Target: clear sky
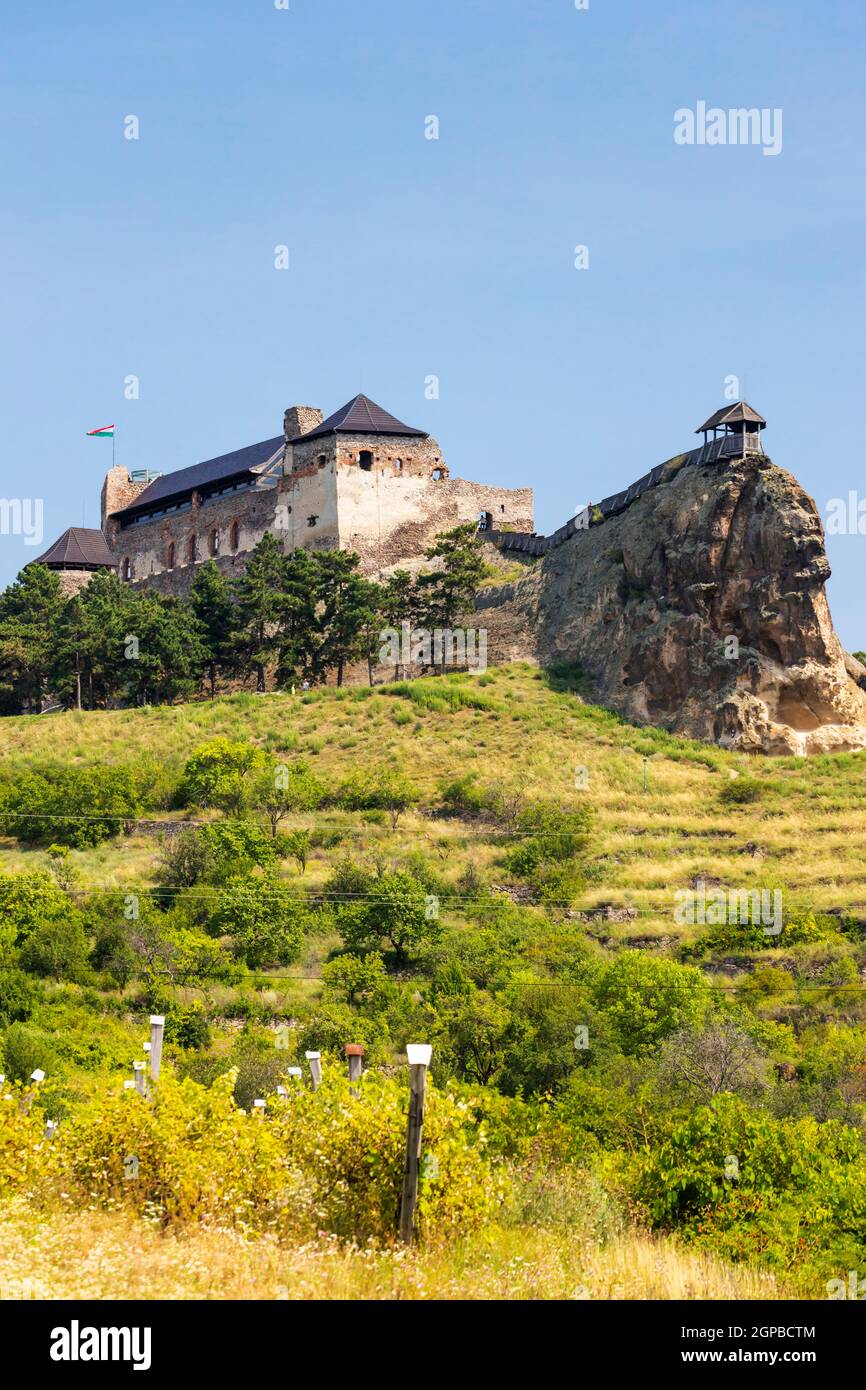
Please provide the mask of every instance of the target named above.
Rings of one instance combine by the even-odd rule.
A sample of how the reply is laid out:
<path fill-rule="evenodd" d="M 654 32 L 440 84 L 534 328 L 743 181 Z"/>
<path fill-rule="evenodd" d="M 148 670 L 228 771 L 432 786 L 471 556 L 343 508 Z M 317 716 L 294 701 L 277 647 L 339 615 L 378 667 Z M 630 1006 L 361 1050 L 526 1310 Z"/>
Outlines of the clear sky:
<path fill-rule="evenodd" d="M 536 529 L 550 531 L 584 503 L 623 487 L 659 461 L 692 445 L 694 428 L 723 401 L 727 375 L 768 420 L 767 450 L 826 507 L 831 498 L 866 488 L 860 454 L 864 392 L 864 163 L 866 8 L 862 0 L 593 0 L 583 12 L 570 0 L 290 0 L 286 10 L 269 0 L 92 0 L 7 4 L 0 22 L 0 496 L 43 497 L 46 546 L 69 524 L 99 525 L 98 493 L 112 445 L 85 439 L 85 430 L 116 421 L 118 463 L 169 471 L 279 433 L 286 406 L 306 402 L 329 413 L 359 391 L 438 438 L 455 475 L 536 489 Z M 673 112 L 698 105 L 782 109 L 783 150 L 770 157 L 757 145 L 676 145 Z M 861 535 L 829 536 L 831 608 L 845 645 L 866 648 Z M 0 535 L 0 583 L 37 554 L 18 537 Z M 589 247 L 589 269 L 574 269 L 575 245 Z M 440 399 L 425 400 L 425 378 L 440 377 Z M 274 268 L 277 245 L 289 246 L 290 269 Z M 439 140 L 424 139 L 427 116 L 439 118 Z M 126 117 L 138 117 L 139 140 L 124 138 Z M 124 398 L 129 375 L 139 377 L 139 400 Z"/>

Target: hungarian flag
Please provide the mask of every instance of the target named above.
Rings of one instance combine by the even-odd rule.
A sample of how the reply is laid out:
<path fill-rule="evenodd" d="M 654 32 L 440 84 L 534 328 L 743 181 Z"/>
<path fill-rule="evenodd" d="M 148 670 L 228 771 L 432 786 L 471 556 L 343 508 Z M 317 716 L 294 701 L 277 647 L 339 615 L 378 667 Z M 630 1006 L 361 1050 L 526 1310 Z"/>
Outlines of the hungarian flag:
<path fill-rule="evenodd" d="M 106 438 L 114 438 L 115 425 L 112 424 L 107 426 L 98 428 L 87 432 L 87 437 Z"/>

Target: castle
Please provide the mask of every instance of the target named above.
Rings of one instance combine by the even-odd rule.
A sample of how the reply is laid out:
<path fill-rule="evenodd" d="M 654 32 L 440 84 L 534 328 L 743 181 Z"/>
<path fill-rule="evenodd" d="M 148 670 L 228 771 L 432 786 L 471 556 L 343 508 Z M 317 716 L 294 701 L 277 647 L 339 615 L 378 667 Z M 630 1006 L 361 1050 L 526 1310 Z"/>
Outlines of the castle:
<path fill-rule="evenodd" d="M 282 541 L 286 554 L 296 548 L 352 550 L 360 556 L 362 571 L 371 577 L 420 559 L 437 534 L 471 520 L 483 531 L 532 533 L 533 490 L 501 488 L 451 477 L 438 442 L 426 432 L 403 423 L 362 394 L 325 419 L 315 407 L 294 406 L 285 411 L 283 434 L 174 472 L 131 474 L 120 464 L 109 469 L 101 492 L 102 529 L 70 528 L 37 561 L 57 572 L 64 593 L 75 593 L 99 570 L 114 569 L 123 581 L 178 595 L 187 593 L 199 564 L 212 559 L 228 576 L 241 574 L 252 550 L 268 531 Z"/>

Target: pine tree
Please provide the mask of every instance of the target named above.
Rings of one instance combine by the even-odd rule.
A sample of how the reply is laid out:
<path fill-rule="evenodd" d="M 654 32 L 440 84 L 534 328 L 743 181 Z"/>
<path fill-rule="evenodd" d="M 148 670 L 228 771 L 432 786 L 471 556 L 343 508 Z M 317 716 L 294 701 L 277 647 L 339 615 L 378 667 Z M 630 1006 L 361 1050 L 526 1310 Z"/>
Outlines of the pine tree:
<path fill-rule="evenodd" d="M 208 673 L 211 699 L 215 697 L 217 672 L 226 670 L 230 664 L 232 648 L 232 635 L 234 619 L 234 609 L 229 581 L 212 559 L 199 568 L 190 591 L 190 601 L 192 610 L 202 629 L 202 638 L 206 653 L 204 663 Z"/>
<path fill-rule="evenodd" d="M 338 687 L 342 685 L 345 666 L 361 655 L 363 634 L 375 617 L 375 587 L 358 573 L 359 557 L 348 551 L 331 551 L 317 556 L 316 650 L 314 656 L 314 675 L 319 678 L 336 669 Z"/>
<path fill-rule="evenodd" d="M 0 692 L 14 711 L 39 710 L 46 679 L 51 663 L 56 625 L 64 604 L 57 575 L 43 565 L 31 564 L 26 567 L 0 597 Z"/>
<path fill-rule="evenodd" d="M 231 642 L 231 655 L 245 675 L 255 671 L 257 692 L 264 692 L 267 665 L 277 657 L 282 643 L 281 626 L 285 611 L 286 561 L 278 542 L 270 533 L 265 533 L 252 552 L 244 575 L 235 583 L 236 623 Z"/>
<path fill-rule="evenodd" d="M 452 629 L 458 616 L 473 608 L 476 594 L 486 572 L 486 565 L 478 546 L 476 525 L 470 522 L 462 524 L 437 537 L 435 543 L 425 552 L 427 560 L 438 560 L 442 563 L 436 570 L 419 575 L 416 586 L 423 619 L 428 628 Z M 443 644 L 443 668 L 445 661 L 445 644 Z"/>

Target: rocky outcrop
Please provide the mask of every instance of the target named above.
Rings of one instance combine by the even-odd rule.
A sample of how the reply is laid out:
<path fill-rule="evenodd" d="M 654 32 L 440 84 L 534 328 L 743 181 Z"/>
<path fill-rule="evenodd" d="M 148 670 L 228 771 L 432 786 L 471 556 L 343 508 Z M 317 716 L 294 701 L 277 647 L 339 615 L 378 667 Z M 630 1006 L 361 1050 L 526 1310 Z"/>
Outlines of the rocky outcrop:
<path fill-rule="evenodd" d="M 577 533 L 537 563 L 516 584 L 481 593 L 475 622 L 487 628 L 489 663 L 528 658 L 541 664 L 578 663 L 593 686 L 593 698 L 638 721 L 741 750 L 778 754 L 804 754 L 866 747 L 866 695 L 856 682 L 860 664 L 846 657 L 833 629 L 824 588 L 829 572 L 820 518 L 814 503 L 792 477 L 761 455 L 683 468 L 618 515 Z"/>

